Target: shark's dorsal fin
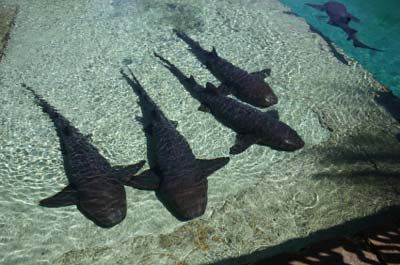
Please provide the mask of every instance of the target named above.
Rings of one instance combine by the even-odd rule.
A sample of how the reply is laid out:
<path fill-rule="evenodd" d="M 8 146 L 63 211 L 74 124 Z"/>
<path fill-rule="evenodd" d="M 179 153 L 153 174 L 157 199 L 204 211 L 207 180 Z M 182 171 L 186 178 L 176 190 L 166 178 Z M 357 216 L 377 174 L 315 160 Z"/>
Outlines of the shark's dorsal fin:
<path fill-rule="evenodd" d="M 177 128 L 179 124 L 178 123 L 178 122 L 174 120 L 170 120 L 171 124 L 176 128 Z"/>
<path fill-rule="evenodd" d="M 47 198 L 40 201 L 39 205 L 45 207 L 49 207 L 51 208 L 68 206 L 75 205 L 78 203 L 78 193 L 74 185 L 71 184 L 67 186 L 64 189 L 52 196 Z"/>
<path fill-rule="evenodd" d="M 193 75 L 190 75 L 189 79 L 188 77 L 189 82 L 194 83 L 196 83 L 195 79 Z"/>
<path fill-rule="evenodd" d="M 213 53 L 211 54 L 217 57 L 218 55 L 215 47 L 213 45 L 212 49 L 211 53 Z"/>
<path fill-rule="evenodd" d="M 220 93 L 217 87 L 211 83 L 209 82 L 206 83 L 205 91 L 213 94 L 217 94 L 216 95 L 220 94 Z"/>
<path fill-rule="evenodd" d="M 252 75 L 257 77 L 261 79 L 262 80 L 264 80 L 266 77 L 271 75 L 271 69 L 267 68 L 256 72 L 251 73 Z"/>

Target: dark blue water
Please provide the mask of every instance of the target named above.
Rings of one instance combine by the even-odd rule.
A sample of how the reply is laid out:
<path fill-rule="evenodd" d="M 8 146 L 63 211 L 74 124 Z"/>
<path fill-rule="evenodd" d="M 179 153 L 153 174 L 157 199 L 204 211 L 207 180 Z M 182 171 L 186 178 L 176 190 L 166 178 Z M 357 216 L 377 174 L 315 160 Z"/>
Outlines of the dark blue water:
<path fill-rule="evenodd" d="M 340 2 L 346 5 L 349 12 L 360 19 L 360 23 L 351 22 L 351 26 L 358 30 L 358 36 L 360 40 L 370 46 L 385 50 L 382 52 L 377 52 L 353 47 L 352 42 L 346 40 L 346 34 L 340 29 L 327 24 L 328 18 L 324 13 L 304 5 L 306 3 L 324 3 L 327 1 L 309 0 L 282 0 L 283 3 L 289 7 L 296 13 L 305 18 L 309 23 L 331 39 L 334 43 L 340 47 L 350 56 L 358 61 L 373 74 L 375 78 L 389 88 L 398 96 L 400 96 L 400 0 L 373 0 L 369 1 L 361 0 L 341 0 Z"/>

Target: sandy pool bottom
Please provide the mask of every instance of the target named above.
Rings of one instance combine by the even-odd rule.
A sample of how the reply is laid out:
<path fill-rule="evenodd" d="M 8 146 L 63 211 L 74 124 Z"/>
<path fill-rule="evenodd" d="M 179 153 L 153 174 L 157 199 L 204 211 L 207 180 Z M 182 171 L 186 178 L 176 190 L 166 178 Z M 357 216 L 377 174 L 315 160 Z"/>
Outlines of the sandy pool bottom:
<path fill-rule="evenodd" d="M 0 264 L 204 264 L 261 250 L 357 218 L 373 214 L 386 207 L 398 204 L 399 194 L 398 162 L 400 145 L 394 137 L 400 126 L 373 100 L 374 92 L 384 88 L 356 62 L 352 61 L 349 66 L 343 65 L 331 54 L 327 45 L 318 35 L 311 33 L 303 19 L 282 13 L 288 10 L 277 1 L 130 1 L 124 0 L 102 1 L 53 1 L 3 0 L 4 4 L 18 4 L 20 11 L 4 58 L 0 66 L 0 212 Z M 215 45 L 220 55 L 250 72 L 270 67 L 273 73 L 267 80 L 278 96 L 280 118 L 298 131 L 306 143 L 305 148 L 295 153 L 277 152 L 261 146 L 252 147 L 242 154 L 233 157 L 226 167 L 209 177 L 209 203 L 204 217 L 181 224 L 165 209 L 152 192 L 139 191 L 127 188 L 128 216 L 120 225 L 108 230 L 96 227 L 73 207 L 50 209 L 38 207 L 38 201 L 57 192 L 67 183 L 57 137 L 51 122 L 33 102 L 31 96 L 22 90 L 20 85 L 23 81 L 41 94 L 85 134 L 92 134 L 92 142 L 113 165 L 130 164 L 146 157 L 146 142 L 141 126 L 133 118 L 140 113 L 137 99 L 119 73 L 122 64 L 129 64 L 148 92 L 171 120 L 179 121 L 178 129 L 187 139 L 197 157 L 204 158 L 227 156 L 235 137 L 234 133 L 221 125 L 208 114 L 197 111 L 198 103 L 185 92 L 179 83 L 151 54 L 156 51 L 173 62 L 187 75 L 193 74 L 200 83 L 217 82 L 190 53 L 184 43 L 171 33 L 174 27 L 184 30 L 208 49 Z"/>

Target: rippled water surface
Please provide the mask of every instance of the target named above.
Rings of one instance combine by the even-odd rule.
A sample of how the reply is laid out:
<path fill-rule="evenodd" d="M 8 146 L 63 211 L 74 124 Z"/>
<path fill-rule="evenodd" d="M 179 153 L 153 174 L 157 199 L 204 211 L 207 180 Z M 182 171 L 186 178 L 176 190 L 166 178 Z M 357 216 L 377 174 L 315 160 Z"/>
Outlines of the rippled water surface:
<path fill-rule="evenodd" d="M 183 1 L 141 0 L 73 0 L 69 1 L 53 0 L 1 0 L 0 4 L 19 4 L 19 12 L 5 56 L 0 65 L 0 264 L 204 264 L 261 250 L 355 218 L 374 214 L 384 207 L 399 204 L 398 157 L 400 146 L 394 136 L 399 129 L 398 124 L 373 101 L 374 92 L 383 87 L 356 62 L 349 58 L 350 66 L 343 65 L 334 57 L 325 41 L 311 31 L 303 19 L 283 13 L 289 10 L 276 0 Z M 298 131 L 306 143 L 302 150 L 292 153 L 274 151 L 266 147 L 253 146 L 240 155 L 232 157 L 228 165 L 209 177 L 208 207 L 203 217 L 184 223 L 179 222 L 165 209 L 152 192 L 127 189 L 128 215 L 121 224 L 111 229 L 99 228 L 72 207 L 52 209 L 39 207 L 38 202 L 62 189 L 67 184 L 58 139 L 52 123 L 33 102 L 32 96 L 21 88 L 21 82 L 28 84 L 50 102 L 84 134 L 92 134 L 92 142 L 113 165 L 131 164 L 146 157 L 146 141 L 141 125 L 133 118 L 141 114 L 137 99 L 119 73 L 121 65 L 129 65 L 148 92 L 169 118 L 179 122 L 177 129 L 185 136 L 198 158 L 226 157 L 235 137 L 233 132 L 220 124 L 209 114 L 197 111 L 199 103 L 191 97 L 152 54 L 154 50 L 173 62 L 187 75 L 193 74 L 200 83 L 218 82 L 195 58 L 172 32 L 173 27 L 184 30 L 208 49 L 215 45 L 220 55 L 250 72 L 270 67 L 273 74 L 266 79 L 278 96 L 280 102 L 275 106 L 282 120 Z"/>

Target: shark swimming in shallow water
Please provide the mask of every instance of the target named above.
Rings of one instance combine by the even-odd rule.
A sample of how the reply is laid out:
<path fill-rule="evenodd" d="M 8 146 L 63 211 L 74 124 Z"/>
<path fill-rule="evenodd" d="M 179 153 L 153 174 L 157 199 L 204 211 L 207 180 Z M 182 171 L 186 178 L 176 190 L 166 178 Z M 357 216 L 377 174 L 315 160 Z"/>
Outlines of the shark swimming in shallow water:
<path fill-rule="evenodd" d="M 58 135 L 63 156 L 65 170 L 68 177 L 69 183 L 62 191 L 50 197 L 40 201 L 40 205 L 46 207 L 61 207 L 75 205 L 87 218 L 91 220 L 97 225 L 104 228 L 109 228 L 119 223 L 125 218 L 127 210 L 126 197 L 124 186 L 121 182 L 121 179 L 128 179 L 137 186 L 141 186 L 140 177 L 133 176 L 144 165 L 145 161 L 141 161 L 135 164 L 127 166 L 116 166 L 112 167 L 109 163 L 99 152 L 96 147 L 90 144 L 87 137 L 81 134 L 72 124 L 44 99 L 31 88 L 23 84 L 22 86 L 33 94 L 37 105 L 41 107 L 43 112 L 47 114 L 52 121 L 54 125 Z"/>
<path fill-rule="evenodd" d="M 357 31 L 349 26 L 350 21 L 354 21 L 359 22 L 358 18 L 349 13 L 344 5 L 338 2 L 334 1 L 330 1 L 324 4 L 319 4 L 305 3 L 309 6 L 320 11 L 326 12 L 328 14 L 329 18 L 328 24 L 341 28 L 347 35 L 347 39 L 353 41 L 354 47 L 364 48 L 376 51 L 382 51 L 382 50 L 375 48 L 369 46 L 363 43 L 356 37 Z"/>
<path fill-rule="evenodd" d="M 178 220 L 185 221 L 193 219 L 202 215 L 205 211 L 207 203 L 207 196 L 208 184 L 207 177 L 217 170 L 223 167 L 229 162 L 229 158 L 225 157 L 208 160 L 204 159 L 197 159 L 194 155 L 187 141 L 176 129 L 177 124 L 167 118 L 156 104 L 149 96 L 142 86 L 133 74 L 128 67 L 131 77 L 121 70 L 121 73 L 133 90 L 138 96 L 143 115 L 140 119 L 143 124 L 148 140 L 148 158 L 150 165 L 150 169 L 143 172 L 140 176 L 144 179 L 152 180 L 154 184 L 159 184 L 156 188 L 152 187 L 156 192 L 157 196 L 166 207 Z M 137 188 L 137 183 L 130 183 L 129 181 L 124 184 Z"/>
<path fill-rule="evenodd" d="M 266 69 L 253 73 L 249 73 L 246 71 L 241 69 L 219 56 L 214 47 L 211 52 L 204 50 L 199 43 L 190 38 L 187 34 L 174 30 L 177 36 L 189 45 L 192 53 L 197 57 L 200 62 L 204 64 L 217 79 L 219 79 L 222 84 L 219 88 L 222 93 L 226 94 L 232 94 L 239 99 L 254 106 L 262 108 L 277 104 L 278 99 L 269 85 L 263 80 L 270 75 L 271 69 Z"/>
<path fill-rule="evenodd" d="M 278 113 L 274 111 L 263 112 L 258 109 L 238 101 L 223 94 L 211 83 L 207 83 L 205 88 L 198 84 L 193 77 L 186 77 L 179 69 L 166 59 L 155 53 L 155 56 L 161 60 L 166 68 L 170 70 L 176 77 L 190 94 L 201 103 L 199 110 L 211 113 L 217 120 L 237 133 L 236 142 L 230 149 L 230 154 L 238 154 L 244 151 L 252 145 L 255 144 L 268 146 L 273 149 L 283 151 L 294 151 L 303 147 L 305 144 L 297 132 L 281 121 L 279 119 Z"/>

